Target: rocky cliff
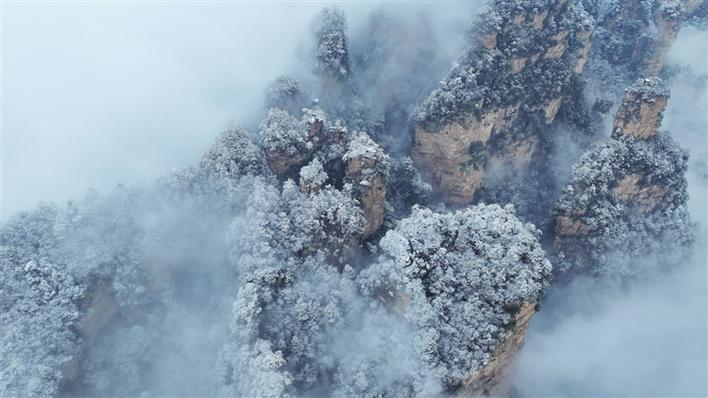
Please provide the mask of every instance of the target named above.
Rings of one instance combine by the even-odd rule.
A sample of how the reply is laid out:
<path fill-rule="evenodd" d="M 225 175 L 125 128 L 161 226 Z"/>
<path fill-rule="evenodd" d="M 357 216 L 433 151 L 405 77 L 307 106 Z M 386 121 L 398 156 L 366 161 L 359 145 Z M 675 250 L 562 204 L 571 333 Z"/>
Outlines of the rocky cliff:
<path fill-rule="evenodd" d="M 575 94 L 571 88 L 574 78 L 581 74 L 588 59 L 594 23 L 579 2 L 569 1 L 526 2 L 522 1 L 494 1 L 488 13 L 482 14 L 480 24 L 474 35 L 476 40 L 437 90 L 433 91 L 421 106 L 414 122 L 414 145 L 412 157 L 417 167 L 445 202 L 459 207 L 480 199 L 480 191 L 510 190 L 518 193 L 522 180 L 546 160 L 550 129 L 564 102 Z M 465 376 L 456 395 L 469 396 L 505 393 L 505 372 L 523 343 L 529 322 L 536 310 L 536 300 L 530 300 L 522 305 L 515 318 L 485 362 Z"/>
<path fill-rule="evenodd" d="M 523 346 L 529 327 L 529 323 L 537 310 L 537 302 L 532 300 L 523 305 L 513 319 L 511 328 L 507 331 L 503 343 L 493 352 L 491 361 L 483 368 L 474 372 L 463 382 L 463 386 L 456 392 L 455 397 L 506 396 L 510 393 L 509 374 L 510 367 L 519 351 Z"/>
<path fill-rule="evenodd" d="M 669 94 L 659 78 L 642 78 L 626 90 L 624 98 L 615 116 L 612 138 L 593 147 L 574 165 L 569 184 L 563 191 L 555 207 L 555 246 L 560 254 L 560 268 L 582 270 L 597 273 L 629 275 L 639 272 L 637 266 L 632 263 L 632 256 L 645 256 L 655 250 L 653 242 L 668 241 L 678 250 L 691 242 L 691 227 L 686 206 L 688 197 L 686 187 L 687 152 L 676 144 L 666 132 L 659 132 L 662 116 Z"/>
<path fill-rule="evenodd" d="M 629 135 L 639 139 L 647 139 L 656 136 L 659 130 L 661 124 L 663 111 L 665 109 L 669 94 L 661 80 L 656 78 L 641 79 L 625 90 L 625 94 L 620 106 L 615 115 L 613 126 L 613 135 Z"/>
<path fill-rule="evenodd" d="M 307 109 L 300 121 L 284 110 L 272 108 L 261 125 L 261 138 L 265 156 L 273 173 L 282 178 L 299 178 L 301 190 L 306 193 L 319 190 L 327 182 L 341 189 L 344 184 L 350 184 L 354 195 L 361 205 L 366 222 L 362 237 L 368 238 L 382 225 L 386 200 L 388 169 L 388 157 L 379 145 L 365 133 L 350 133 L 337 121 L 333 124 L 328 123 L 326 115 L 319 109 Z"/>
<path fill-rule="evenodd" d="M 445 201 L 457 205 L 470 203 L 492 169 L 499 178 L 510 180 L 529 164 L 540 146 L 541 137 L 548 124 L 553 122 L 560 108 L 565 88 L 572 76 L 581 72 L 587 59 L 593 26 L 592 20 L 579 2 L 559 0 L 539 2 L 511 1 L 494 1 L 489 13 L 483 15 L 480 28 L 475 32 L 478 43 L 473 44 L 450 74 L 422 105 L 415 121 L 413 159 L 426 177 L 431 181 Z"/>
<path fill-rule="evenodd" d="M 546 1 L 538 3 L 494 1 L 492 12 L 483 15 L 474 36 L 476 41 L 440 85 L 422 104 L 414 121 L 412 158 L 424 177 L 445 202 L 457 206 L 482 201 L 512 202 L 520 206 L 522 215 L 542 226 L 547 224 L 550 237 L 555 236 L 558 270 L 585 268 L 597 273 L 632 274 L 631 257 L 650 252 L 657 241 L 673 241 L 678 251 L 692 241 L 686 206 L 686 152 L 677 146 L 665 132 L 658 131 L 669 94 L 658 78 L 642 78 L 628 88 L 621 99 L 615 97 L 617 88 L 595 91 L 633 76 L 658 76 L 682 24 L 704 12 L 702 1 L 598 2 Z M 527 323 L 519 322 L 490 363 L 465 382 L 468 392 L 494 393 L 496 386 L 504 386 L 502 370 L 523 342 Z M 586 148 L 601 136 L 602 118 L 619 99 L 620 104 L 614 118 L 611 140 L 593 145 L 572 169 L 569 183 L 553 206 L 562 183 L 557 171 L 549 171 L 549 165 L 561 162 L 558 130 L 572 135 L 565 139 L 571 148 Z M 587 61 L 593 62 L 593 70 L 583 74 Z M 585 99 L 596 101 L 587 107 Z M 554 206 L 553 216 L 546 212 Z"/>
<path fill-rule="evenodd" d="M 649 1 L 637 0 L 627 0 L 625 1 L 603 1 L 591 2 L 591 11 L 597 20 L 597 42 L 598 56 L 609 61 L 612 65 L 624 67 L 631 77 L 658 75 L 665 63 L 668 52 L 684 23 L 705 17 L 707 11 L 703 0 L 653 0 Z"/>
<path fill-rule="evenodd" d="M 346 164 L 345 181 L 351 184 L 355 196 L 361 205 L 366 223 L 363 233 L 364 237 L 368 237 L 378 230 L 383 223 L 386 199 L 388 168 L 389 157 L 383 151 L 367 134 L 356 134 L 350 139 L 347 150 L 342 159 Z"/>

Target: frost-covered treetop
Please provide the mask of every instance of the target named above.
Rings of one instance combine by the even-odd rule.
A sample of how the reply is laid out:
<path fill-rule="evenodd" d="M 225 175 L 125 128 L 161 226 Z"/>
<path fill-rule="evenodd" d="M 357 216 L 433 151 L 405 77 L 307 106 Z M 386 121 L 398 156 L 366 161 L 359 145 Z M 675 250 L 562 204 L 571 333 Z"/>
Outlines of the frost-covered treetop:
<path fill-rule="evenodd" d="M 219 177 L 230 178 L 237 178 L 247 174 L 256 175 L 264 174 L 268 168 L 261 150 L 251 137 L 245 130 L 238 128 L 231 128 L 222 133 L 210 149 L 203 156 L 200 163 L 202 170 Z"/>
<path fill-rule="evenodd" d="M 358 245 L 364 222 L 361 210 L 351 195 L 328 186 L 307 195 L 300 192 L 291 180 L 287 180 L 280 191 L 274 186 L 257 181 L 248 200 L 246 213 L 234 221 L 232 239 L 232 261 L 239 273 L 241 282 L 234 305 L 232 328 L 234 340 L 227 344 L 216 367 L 221 384 L 217 396 L 287 396 L 301 387 L 304 391 L 323 382 L 323 375 L 331 373 L 334 369 L 327 344 L 336 329 L 341 329 L 344 308 L 351 299 L 346 297 L 354 284 L 339 273 L 336 260 L 345 257 L 347 251 Z M 321 172 L 322 166 L 314 162 L 302 169 Z"/>
<path fill-rule="evenodd" d="M 662 80 L 657 77 L 648 77 L 646 78 L 641 78 L 636 81 L 629 87 L 625 91 L 625 100 L 632 99 L 641 99 L 642 102 L 653 102 L 659 97 L 669 97 L 669 91 Z"/>
<path fill-rule="evenodd" d="M 682 6 L 681 1 L 677 0 L 660 1 L 656 12 L 660 17 L 678 21 L 682 19 L 685 15 L 685 11 Z"/>
<path fill-rule="evenodd" d="M 493 284 L 471 294 L 481 294 L 510 306 L 518 306 L 535 296 L 546 282 L 551 268 L 538 241 L 540 233 L 532 224 L 525 224 L 519 221 L 512 206 L 486 205 L 482 204 L 452 213 L 437 213 L 430 209 L 416 206 L 409 217 L 403 219 L 395 230 L 389 231 L 380 243 L 381 248 L 397 264 L 408 279 L 420 279 L 428 295 L 433 296 L 444 291 L 453 292 L 443 286 L 446 273 L 451 272 L 472 273 L 479 277 L 469 281 L 478 284 L 487 276 Z M 458 292 L 456 296 L 463 298 Z"/>
<path fill-rule="evenodd" d="M 78 304 L 87 288 L 69 272 L 63 258 L 51 258 L 59 240 L 55 226 L 60 215 L 56 207 L 42 206 L 34 212 L 19 214 L 1 227 L 0 234 L 0 270 L 2 274 L 2 286 L 0 298 L 0 349 L 2 364 L 0 371 L 0 396 L 20 396 L 51 397 L 57 394 L 62 369 L 79 350 L 79 340 L 69 327 L 80 317 Z"/>
<path fill-rule="evenodd" d="M 315 121 L 320 121 L 324 123 L 327 121 L 327 116 L 325 112 L 321 108 L 317 107 L 311 108 L 303 108 L 303 112 L 306 118 L 310 124 L 317 122 Z M 338 120 L 336 120 L 335 125 L 339 126 L 342 123 Z"/>
<path fill-rule="evenodd" d="M 570 180 L 558 201 L 556 206 L 559 210 L 571 212 L 575 209 L 585 209 L 591 214 L 595 203 L 601 204 L 611 199 L 613 189 L 617 181 L 628 174 L 640 172 L 644 175 L 644 179 L 652 183 L 673 187 L 669 193 L 677 203 L 684 202 L 687 198 L 684 174 L 687 168 L 688 152 L 674 142 L 666 132 L 660 132 L 657 136 L 649 140 L 643 140 L 630 136 L 622 135 L 596 145 L 583 155 L 577 163 L 573 165 Z"/>
<path fill-rule="evenodd" d="M 336 6 L 322 8 L 320 14 L 316 30 L 316 34 L 320 37 L 326 35 L 338 35 L 346 32 L 347 26 L 344 12 Z"/>
<path fill-rule="evenodd" d="M 369 135 L 363 132 L 354 132 L 351 136 L 347 149 L 347 151 L 342 158 L 345 162 L 352 159 L 362 158 L 384 163 L 388 162 L 389 157 L 379 145 L 369 137 Z"/>
<path fill-rule="evenodd" d="M 505 21 L 511 21 L 515 15 L 525 15 L 536 14 L 557 6 L 559 2 L 556 0 L 494 0 L 479 13 L 480 26 L 478 32 L 489 32 L 493 31 L 498 33 L 502 32 Z"/>
<path fill-rule="evenodd" d="M 305 183 L 310 184 L 314 186 L 321 186 L 328 180 L 328 176 L 324 169 L 321 161 L 317 158 L 315 158 L 307 165 L 301 168 L 299 173 L 301 178 Z"/>
<path fill-rule="evenodd" d="M 306 123 L 303 120 L 299 120 L 286 111 L 272 107 L 260 125 L 262 142 L 265 150 L 270 150 L 295 155 L 299 150 L 308 146 L 308 131 Z"/>
<path fill-rule="evenodd" d="M 301 86 L 298 80 L 290 76 L 284 75 L 275 79 L 275 80 L 267 89 L 267 94 L 269 98 L 278 99 L 292 96 L 298 94 L 301 90 Z"/>
<path fill-rule="evenodd" d="M 148 196 L 119 186 L 112 194 L 104 197 L 92 192 L 84 201 L 71 202 L 65 207 L 40 205 L 36 210 L 17 214 L 0 228 L 0 269 L 2 277 L 0 288 L 0 354 L 3 363 L 0 371 L 0 396 L 16 396 L 49 397 L 57 395 L 69 363 L 81 350 L 84 334 L 91 326 L 82 326 L 80 320 L 86 316 L 87 297 L 99 279 L 106 281 L 117 305 L 128 307 L 145 305 L 150 299 L 146 286 L 151 282 L 144 268 L 142 253 L 153 246 L 138 218 L 144 215 Z M 165 207 L 164 200 L 158 206 Z"/>
<path fill-rule="evenodd" d="M 346 31 L 347 26 L 344 14 L 338 7 L 329 7 L 323 9 L 319 16 L 315 32 L 317 39 L 316 55 L 317 59 L 316 71 L 332 75 L 342 79 L 348 75 L 350 69 L 347 46 Z"/>
<path fill-rule="evenodd" d="M 287 180 L 282 187 L 282 192 L 266 181 L 257 181 L 247 202 L 247 210 L 243 218 L 234 223 L 234 247 L 237 252 L 254 252 L 259 248 L 256 257 L 262 257 L 266 255 L 276 255 L 286 258 L 290 257 L 295 261 L 313 253 L 320 251 L 332 258 L 346 252 L 359 242 L 364 222 L 362 212 L 350 192 L 337 190 L 330 186 L 308 195 L 302 194 L 292 180 Z"/>
<path fill-rule="evenodd" d="M 538 241 L 539 232 L 533 225 L 520 223 L 512 206 L 480 205 L 453 213 L 438 213 L 426 208 L 414 207 L 412 214 L 400 222 L 396 229 L 388 232 L 379 244 L 384 254 L 381 263 L 362 272 L 361 283 L 365 292 L 394 302 L 394 308 L 403 306 L 404 316 L 418 328 L 418 346 L 429 365 L 438 369 L 446 386 L 454 388 L 473 372 L 486 365 L 493 352 L 506 338 L 505 330 L 510 327 L 513 317 L 523 304 L 535 302 L 542 288 L 549 282 L 551 267 Z"/>

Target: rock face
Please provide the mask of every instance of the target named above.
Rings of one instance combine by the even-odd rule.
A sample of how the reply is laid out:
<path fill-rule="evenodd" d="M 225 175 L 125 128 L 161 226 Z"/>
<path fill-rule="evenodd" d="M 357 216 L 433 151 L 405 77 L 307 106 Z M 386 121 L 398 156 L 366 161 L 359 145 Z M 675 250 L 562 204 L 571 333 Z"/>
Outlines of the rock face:
<path fill-rule="evenodd" d="M 606 59 L 613 65 L 621 65 L 626 67 L 632 76 L 657 76 L 663 67 L 669 50 L 676 38 L 683 23 L 688 20 L 705 18 L 706 11 L 702 0 L 625 0 L 621 1 L 600 1 L 592 5 L 592 12 L 598 20 L 598 31 L 596 45 L 600 57 Z"/>
<path fill-rule="evenodd" d="M 300 189 L 303 193 L 313 193 L 319 191 L 327 182 L 339 188 L 346 184 L 350 184 L 355 198 L 360 202 L 366 221 L 363 233 L 364 238 L 373 234 L 383 223 L 387 186 L 389 158 L 380 146 L 365 133 L 361 132 L 350 133 L 338 121 L 334 124 L 327 123 L 325 114 L 319 109 L 311 110 L 305 109 L 305 114 L 301 120 L 297 120 L 287 112 L 273 108 L 261 125 L 262 145 L 271 170 L 282 179 L 292 178 L 299 179 Z"/>
<path fill-rule="evenodd" d="M 322 139 L 323 120 L 316 115 L 305 115 L 300 121 L 285 111 L 273 107 L 269 112 L 267 117 L 261 124 L 261 132 L 263 149 L 273 172 L 280 177 L 292 176 L 295 172 L 312 158 L 314 152 L 320 147 Z"/>
<path fill-rule="evenodd" d="M 630 135 L 639 139 L 646 139 L 656 135 L 661 124 L 662 118 L 662 113 L 665 108 L 669 95 L 661 80 L 657 78 L 648 78 L 639 80 L 625 91 L 625 95 L 615 116 L 613 127 L 614 134 L 623 134 Z"/>
<path fill-rule="evenodd" d="M 383 223 L 386 194 L 388 167 L 388 157 L 378 145 L 365 134 L 356 133 L 349 142 L 348 149 L 342 159 L 346 164 L 346 172 L 345 181 L 351 184 L 356 197 L 360 202 L 366 222 L 364 229 L 364 238 L 376 232 Z"/>
<path fill-rule="evenodd" d="M 662 1 L 654 14 L 654 22 L 658 32 L 649 45 L 642 66 L 642 70 L 646 75 L 653 76 L 657 76 L 663 67 L 669 50 L 679 33 L 682 15 L 685 13 L 679 1 Z"/>
<path fill-rule="evenodd" d="M 650 42 L 640 71 L 644 74 L 650 76 L 658 76 L 665 64 L 667 55 L 681 28 L 683 22 L 692 18 L 706 18 L 706 11 L 704 5 L 704 0 L 657 0 L 655 4 L 654 19 L 654 24 L 656 27 L 656 34 Z"/>
<path fill-rule="evenodd" d="M 85 358 L 88 345 L 117 314 L 119 310 L 119 306 L 116 301 L 111 290 L 110 282 L 99 278 L 97 278 L 93 285 L 85 295 L 83 308 L 80 309 L 82 315 L 77 321 L 74 327 L 81 339 L 82 343 L 80 350 L 63 368 L 61 372 L 60 390 L 69 390 L 71 385 L 79 382 L 81 374 L 81 366 L 82 362 Z"/>
<path fill-rule="evenodd" d="M 609 140 L 590 149 L 573 168 L 569 185 L 565 188 L 555 207 L 555 246 L 560 254 L 560 269 L 584 270 L 597 273 L 626 275 L 641 272 L 641 268 L 632 262 L 634 256 L 645 256 L 657 248 L 651 243 L 669 239 L 674 247 L 686 246 L 692 239 L 691 228 L 686 207 L 688 197 L 686 187 L 687 152 L 676 145 L 666 133 L 658 132 L 668 94 L 659 78 L 639 80 L 628 89 L 615 118 L 612 136 Z"/>
<path fill-rule="evenodd" d="M 502 396 L 507 395 L 508 391 L 507 377 L 506 373 L 516 354 L 523 346 L 528 330 L 530 320 L 536 312 L 536 301 L 532 301 L 523 305 L 514 317 L 513 326 L 506 334 L 504 341 L 495 351 L 492 355 L 492 359 L 485 367 L 474 373 L 464 380 L 463 387 L 454 395 L 460 397 L 466 397 L 471 396 L 476 397 L 481 395 L 488 396 Z"/>
<path fill-rule="evenodd" d="M 513 175 L 529 165 L 539 146 L 540 138 L 547 125 L 553 122 L 561 106 L 564 89 L 573 75 L 581 72 L 587 59 L 593 25 L 592 20 L 577 1 L 553 1 L 535 2 L 494 1 L 492 10 L 483 16 L 482 27 L 477 31 L 478 44 L 472 46 L 463 57 L 460 63 L 422 105 L 415 121 L 414 132 L 415 146 L 412 157 L 425 176 L 440 192 L 444 200 L 452 204 L 463 205 L 469 203 L 485 180 L 489 169 L 496 169 L 498 174 Z"/>

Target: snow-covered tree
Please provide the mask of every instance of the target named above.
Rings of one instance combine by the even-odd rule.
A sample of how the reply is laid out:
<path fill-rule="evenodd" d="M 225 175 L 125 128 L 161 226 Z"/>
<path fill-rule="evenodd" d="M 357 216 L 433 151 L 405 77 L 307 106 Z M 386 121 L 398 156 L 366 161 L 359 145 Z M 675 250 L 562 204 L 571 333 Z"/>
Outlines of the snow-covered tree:
<path fill-rule="evenodd" d="M 550 1 L 546 2 L 509 0 L 494 0 L 487 11 L 482 14 L 474 31 L 475 38 L 491 35 L 494 39 L 487 45 L 480 45 L 477 38 L 470 44 L 459 61 L 419 107 L 414 119 L 429 131 L 436 131 L 441 127 L 450 123 L 462 123 L 472 114 L 478 116 L 491 109 L 523 104 L 522 110 L 529 113 L 558 97 L 573 74 L 577 59 L 573 53 L 584 45 L 577 39 L 568 40 L 559 56 L 547 56 L 547 52 L 557 44 L 553 37 L 563 31 L 568 32 L 568 37 L 574 37 L 576 32 L 590 32 L 595 23 L 579 1 L 570 1 L 562 6 Z M 515 18 L 527 15 L 536 15 L 543 10 L 553 15 L 552 23 L 544 22 L 538 28 L 529 23 L 515 22 Z M 519 71 L 514 72 L 512 62 L 514 58 L 529 59 Z"/>
<path fill-rule="evenodd" d="M 456 388 L 467 377 L 487 364 L 495 350 L 504 342 L 506 329 L 510 328 L 515 314 L 522 305 L 535 302 L 549 279 L 551 268 L 538 241 L 539 233 L 533 225 L 521 223 L 516 217 L 512 208 L 495 205 L 480 205 L 454 213 L 436 213 L 426 208 L 414 207 L 412 214 L 401 221 L 397 228 L 389 231 L 380 243 L 384 255 L 381 261 L 362 272 L 360 280 L 363 291 L 370 296 L 379 297 L 404 316 L 417 330 L 416 339 L 412 342 L 426 363 L 436 370 L 446 388 Z"/>
<path fill-rule="evenodd" d="M 327 365 L 327 350 L 335 329 L 343 327 L 342 320 L 346 298 L 354 289 L 353 279 L 340 273 L 342 262 L 358 244 L 363 226 L 362 213 L 351 195 L 328 186 L 307 195 L 299 191 L 292 181 L 286 181 L 281 192 L 275 187 L 265 184 L 257 184 L 248 203 L 248 211 L 233 222 L 232 260 L 239 272 L 241 281 L 234 307 L 234 316 L 232 326 L 233 340 L 226 345 L 217 366 L 222 392 L 240 395 L 280 395 L 314 388 L 323 383 L 323 374 L 334 366 L 331 362 Z"/>
<path fill-rule="evenodd" d="M 577 61 L 593 23 L 583 4 L 606 26 L 624 4 L 591 0 L 494 0 L 472 33 L 475 39 L 446 77 L 417 109 L 415 103 L 437 83 L 435 77 L 447 67 L 447 55 L 436 54 L 435 30 L 426 15 L 404 22 L 378 11 L 361 35 L 348 42 L 344 13 L 335 7 L 323 10 L 315 25 L 318 89 L 286 75 L 275 80 L 266 92 L 267 114 L 254 135 L 239 127 L 224 131 L 197 164 L 135 189 L 119 187 L 107 195 L 94 194 L 63 207 L 47 205 L 19 214 L 0 226 L 0 358 L 0 396 L 114 395 L 135 396 L 369 396 L 384 397 L 441 396 L 451 393 L 492 362 L 504 343 L 518 344 L 516 321 L 531 315 L 552 271 L 539 242 L 539 229 L 516 218 L 554 222 L 546 212 L 557 191 L 549 189 L 549 154 L 559 129 L 592 130 L 583 97 L 596 100 L 598 113 L 607 113 L 614 102 L 584 86 L 602 80 L 608 87 L 625 77 L 611 77 L 640 39 L 620 43 L 634 32 L 643 32 L 657 12 L 667 18 L 688 18 L 683 4 L 640 0 L 636 21 L 619 21 L 620 32 L 601 31 L 599 51 L 619 50 L 619 56 L 598 53 L 590 79 L 578 74 Z M 656 252 L 664 239 L 683 246 L 691 241 L 686 205 L 686 154 L 663 134 L 643 141 L 619 134 L 592 149 L 574 167 L 570 183 L 555 206 L 555 218 L 568 217 L 573 232 L 560 238 L 560 266 L 600 273 L 628 273 L 636 270 L 607 260 Z M 524 206 L 479 205 L 452 212 L 424 208 L 435 194 L 406 155 L 411 122 L 435 135 L 445 123 L 462 123 L 487 112 L 508 125 L 461 149 L 471 160 L 462 166 L 480 171 L 520 137 L 541 149 L 528 170 L 514 171 L 516 180 L 501 187 L 486 179 L 475 200 Z M 549 127 L 546 112 L 557 112 L 565 125 Z M 306 94 L 319 90 L 312 109 L 303 108 Z"/>
<path fill-rule="evenodd" d="M 300 190 L 306 193 L 318 191 L 328 180 L 328 176 L 323 167 L 322 163 L 319 159 L 315 158 L 307 165 L 301 168 L 299 173 L 300 175 Z"/>
<path fill-rule="evenodd" d="M 0 236 L 0 261 L 2 265 L 2 286 L 0 300 L 0 354 L 3 366 L 0 370 L 0 396 L 24 396 L 51 397 L 57 394 L 62 375 L 62 370 L 80 350 L 79 338 L 70 328 L 80 317 L 79 304 L 86 287 L 69 272 L 61 259 L 52 258 L 51 253 L 58 241 L 54 227 L 58 216 L 58 208 L 42 205 L 35 211 L 17 215 L 3 227 Z"/>
<path fill-rule="evenodd" d="M 393 208 L 396 216 L 403 217 L 408 215 L 413 205 L 427 205 L 432 191 L 432 186 L 425 182 L 409 157 L 404 157 L 399 159 L 392 159 L 390 168 L 389 179 L 389 183 L 387 193 L 387 201 Z"/>
<path fill-rule="evenodd" d="M 144 235 L 133 217 L 137 196 L 135 192 L 120 187 L 109 196 L 104 198 L 94 194 L 79 202 L 72 202 L 64 209 L 53 206 L 40 206 L 37 210 L 19 214 L 2 227 L 0 235 L 3 277 L 2 282 L 2 357 L 7 359 L 8 366 L 3 366 L 2 393 L 9 395 L 54 396 L 69 369 L 77 365 L 69 363 L 78 355 L 82 342 L 92 330 L 92 325 L 82 326 L 86 303 L 91 300 L 96 283 L 103 279 L 110 281 L 107 287 L 118 304 L 128 307 L 144 303 L 147 299 L 146 288 L 149 280 L 142 265 L 141 246 Z"/>
<path fill-rule="evenodd" d="M 648 139 L 640 139 L 626 135 L 616 135 L 612 138 L 591 148 L 573 167 L 569 183 L 564 189 L 555 206 L 557 239 L 556 246 L 560 254 L 559 269 L 583 270 L 595 274 L 608 274 L 613 277 L 637 275 L 648 270 L 645 258 L 664 254 L 674 259 L 676 253 L 666 253 L 663 242 L 671 242 L 671 246 L 679 251 L 693 241 L 692 228 L 686 205 L 688 199 L 686 175 L 688 154 L 673 141 L 665 131 Z"/>
<path fill-rule="evenodd" d="M 244 130 L 239 128 L 231 128 L 222 133 L 213 145 L 202 158 L 200 166 L 208 175 L 223 179 L 237 180 L 241 177 L 248 174 L 255 175 L 261 175 L 266 174 L 267 166 L 263 152 L 248 133 Z"/>

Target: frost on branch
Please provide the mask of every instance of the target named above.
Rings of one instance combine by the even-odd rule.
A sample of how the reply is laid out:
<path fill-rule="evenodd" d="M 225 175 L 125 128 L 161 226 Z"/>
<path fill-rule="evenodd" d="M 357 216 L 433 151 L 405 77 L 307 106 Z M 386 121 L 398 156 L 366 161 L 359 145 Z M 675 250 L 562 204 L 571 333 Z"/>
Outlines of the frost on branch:
<path fill-rule="evenodd" d="M 362 272 L 361 282 L 364 292 L 381 298 L 413 324 L 418 331 L 414 343 L 428 365 L 436 369 L 447 389 L 457 388 L 469 377 L 487 364 L 497 348 L 504 342 L 515 315 L 523 305 L 535 302 L 549 279 L 551 268 L 538 241 L 539 232 L 530 224 L 523 224 L 516 217 L 511 207 L 503 208 L 497 205 L 479 205 L 466 210 L 441 214 L 416 206 L 408 218 L 402 220 L 397 228 L 388 232 L 379 245 L 385 254 L 380 263 Z"/>

